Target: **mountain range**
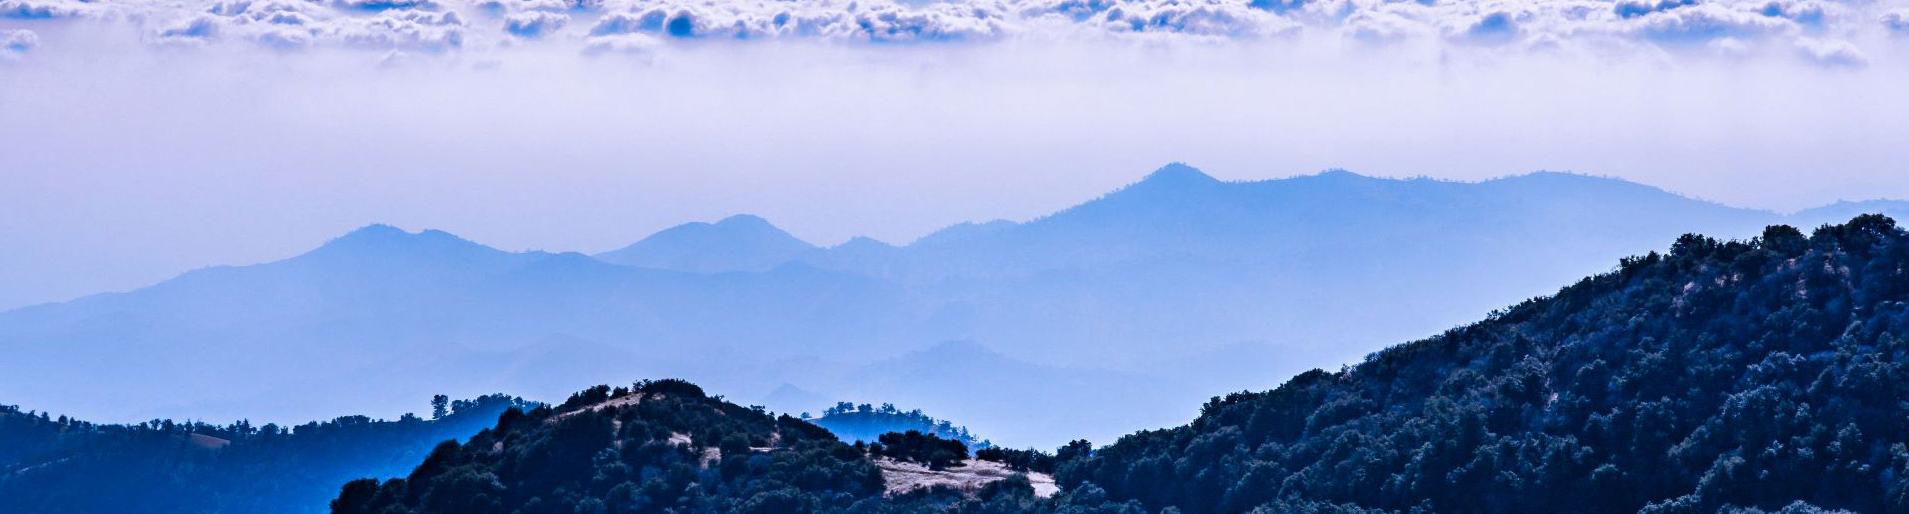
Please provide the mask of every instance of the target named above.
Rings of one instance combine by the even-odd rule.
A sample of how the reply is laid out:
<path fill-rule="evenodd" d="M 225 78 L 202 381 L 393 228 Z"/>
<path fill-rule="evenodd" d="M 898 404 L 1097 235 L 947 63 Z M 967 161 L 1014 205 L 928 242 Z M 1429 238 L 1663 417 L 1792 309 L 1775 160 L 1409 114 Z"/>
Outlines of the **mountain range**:
<path fill-rule="evenodd" d="M 148 288 L 0 312 L 0 398 L 110 422 L 152 418 L 303 420 L 346 411 L 396 415 L 409 399 L 437 394 L 468 397 L 499 390 L 548 399 L 593 383 L 622 383 L 639 376 L 678 376 L 794 412 L 849 398 L 906 403 L 958 420 L 1006 445 L 1053 445 L 1058 433 L 1103 440 L 1136 429 L 1184 422 L 1212 391 L 1271 387 L 1274 379 L 1309 368 L 1353 362 L 1387 342 L 1423 337 L 1610 266 L 1687 232 L 1744 238 L 1778 222 L 1811 228 L 1862 212 L 1909 213 L 1903 202 L 1844 203 L 1790 214 L 1723 206 L 1620 180 L 1559 173 L 1536 173 L 1480 182 L 1372 178 L 1341 171 L 1277 180 L 1229 183 L 1176 163 L 1099 198 L 1033 220 L 958 224 L 902 246 L 861 238 L 833 247 L 811 246 L 753 215 L 679 226 L 602 255 L 502 251 L 446 233 L 371 225 L 282 262 L 200 269 Z M 770 394 L 785 386 L 808 394 Z"/>
<path fill-rule="evenodd" d="M 334 514 L 735 512 L 739 513 L 1080 514 L 1418 514 L 1443 512 L 1607 514 L 1828 514 L 1909 512 L 1909 338 L 1909 235 L 1886 216 L 1864 215 L 1805 233 L 1791 226 L 1772 226 L 1750 239 L 1723 241 L 1695 234 L 1678 237 L 1667 251 L 1622 258 L 1617 267 L 1434 336 L 1387 348 L 1336 372 L 1314 369 L 1292 377 L 1273 390 L 1214 396 L 1186 425 L 1131 433 L 1107 446 L 1075 440 L 1051 452 L 994 448 L 968 453 L 961 443 L 915 432 L 882 434 L 876 444 L 850 446 L 803 420 L 734 405 L 681 381 L 643 382 L 631 388 L 592 387 L 558 406 L 509 411 L 468 442 L 446 441 L 404 479 L 350 481 L 331 504 Z"/>

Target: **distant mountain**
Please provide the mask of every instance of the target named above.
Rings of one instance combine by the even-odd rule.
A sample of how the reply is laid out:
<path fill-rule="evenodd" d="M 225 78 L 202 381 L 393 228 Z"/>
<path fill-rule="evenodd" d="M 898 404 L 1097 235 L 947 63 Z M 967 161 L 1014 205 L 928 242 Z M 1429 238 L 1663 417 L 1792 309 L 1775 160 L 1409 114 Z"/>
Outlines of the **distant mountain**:
<path fill-rule="evenodd" d="M 1807 227 L 1853 211 L 1900 208 L 1900 203 L 1843 204 L 1789 215 L 1717 205 L 1620 180 L 1543 172 L 1476 183 L 1372 178 L 1341 171 L 1277 180 L 1229 183 L 1176 163 L 1119 190 L 1037 219 L 956 225 L 900 247 L 865 238 L 828 248 L 815 248 L 752 216 L 683 225 L 606 255 L 500 251 L 441 232 L 368 226 L 292 259 L 250 266 L 205 268 L 149 288 L 0 312 L 0 398 L 110 422 L 170 417 L 296 421 L 341 412 L 400 413 L 400 398 L 446 393 L 467 397 L 499 390 L 544 398 L 631 376 L 682 376 L 752 399 L 785 385 L 835 398 L 864 398 L 916 406 L 956 419 L 1010 446 L 1053 445 L 1058 433 L 1107 438 L 1137 428 L 1182 423 L 1194 413 L 1177 408 L 1215 391 L 1271 387 L 1270 381 L 1305 369 L 1355 361 L 1383 344 L 1432 334 L 1573 279 L 1611 269 L 1609 263 L 1692 231 L 1734 238 L 1755 235 L 1767 224 L 1796 220 Z"/>
<path fill-rule="evenodd" d="M 1882 214 L 1897 219 L 1909 219 L 1909 201 L 1886 200 L 1854 201 L 1842 201 L 1826 206 L 1804 210 L 1787 216 L 1785 223 L 1802 228 L 1812 228 L 1828 224 L 1839 224 L 1862 214 Z"/>
<path fill-rule="evenodd" d="M 766 271 L 817 250 L 817 248 L 772 225 L 767 221 L 754 215 L 735 215 L 712 224 L 699 222 L 683 224 L 657 233 L 626 247 L 596 255 L 598 259 L 608 263 L 667 270 L 705 273 L 734 271 Z"/>
<path fill-rule="evenodd" d="M 1208 402 L 1188 426 L 1136 433 L 1085 458 L 1059 463 L 1057 476 L 1064 487 L 1093 488 L 1111 501 L 1139 501 L 1147 512 L 1371 512 L 1742 513 L 1904 512 L 1909 507 L 1909 340 L 1909 235 L 1884 216 L 1865 216 L 1806 235 L 1788 226 L 1771 227 L 1754 240 L 1723 242 L 1696 235 L 1679 238 L 1669 251 L 1625 259 L 1618 268 L 1431 338 L 1382 350 L 1360 364 L 1337 372 L 1307 371 L 1271 392 L 1231 394 Z"/>
<path fill-rule="evenodd" d="M 337 412 L 398 413 L 399 403 L 366 399 L 429 396 L 440 392 L 468 396 L 499 390 L 552 395 L 637 373 L 747 370 L 744 360 L 771 361 L 819 352 L 825 343 L 838 350 L 887 343 L 893 326 L 918 317 L 898 288 L 856 275 L 793 265 L 762 273 L 709 275 L 612 265 L 579 254 L 507 253 L 434 231 L 412 233 L 374 225 L 348 234 L 302 256 L 260 265 L 202 269 L 149 288 L 0 313 L 0 377 L 0 398 L 17 398 L 94 419 L 113 421 L 182 416 L 213 419 L 300 420 Z M 782 381 L 752 374 L 726 385 L 764 388 Z M 709 357 L 720 353 L 740 356 L 719 362 Z"/>
<path fill-rule="evenodd" d="M 491 425 L 505 409 L 530 407 L 517 399 L 498 395 L 445 403 L 444 417 L 429 420 L 408 415 L 398 420 L 375 420 L 360 415 L 290 426 L 238 424 L 224 425 L 158 420 L 132 425 L 98 424 L 25 412 L 10 406 L 0 406 L 0 512 L 80 514 L 244 512 L 262 514 L 322 513 L 343 482 L 366 477 L 396 477 L 406 475 L 440 441 L 466 438 Z"/>

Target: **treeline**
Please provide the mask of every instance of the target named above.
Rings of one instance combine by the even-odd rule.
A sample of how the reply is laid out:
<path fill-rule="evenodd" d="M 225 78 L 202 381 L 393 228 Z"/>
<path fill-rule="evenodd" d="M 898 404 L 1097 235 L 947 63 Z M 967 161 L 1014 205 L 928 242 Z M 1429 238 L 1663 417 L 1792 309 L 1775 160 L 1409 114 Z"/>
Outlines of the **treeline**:
<path fill-rule="evenodd" d="M 222 425 L 191 421 L 156 420 L 134 424 L 98 424 L 0 405 L 0 513 L 99 513 L 324 512 L 326 500 L 336 495 L 338 483 L 365 476 L 397 476 L 410 471 L 439 440 L 465 437 L 490 424 L 505 409 L 529 405 L 513 397 L 494 395 L 468 400 L 433 399 L 440 419 L 429 420 L 408 414 L 396 420 L 375 420 L 361 415 L 291 426 L 255 425 L 245 421 Z"/>
<path fill-rule="evenodd" d="M 801 418 L 829 430 L 845 441 L 874 442 L 881 434 L 913 431 L 958 441 L 971 448 L 986 448 L 993 444 L 972 434 L 967 428 L 927 415 L 918 409 L 904 411 L 889 403 L 884 403 L 879 406 L 866 403 L 840 402 L 824 410 L 821 417 L 811 417 L 808 412 L 801 413 Z"/>
<path fill-rule="evenodd" d="M 892 432 L 879 435 L 878 441 L 867 446 L 867 453 L 874 457 L 886 457 L 902 461 L 919 463 L 933 470 L 941 470 L 961 463 L 968 458 L 968 448 L 962 441 L 941 438 L 931 434 L 925 434 L 918 431 L 911 430 L 904 432 Z"/>

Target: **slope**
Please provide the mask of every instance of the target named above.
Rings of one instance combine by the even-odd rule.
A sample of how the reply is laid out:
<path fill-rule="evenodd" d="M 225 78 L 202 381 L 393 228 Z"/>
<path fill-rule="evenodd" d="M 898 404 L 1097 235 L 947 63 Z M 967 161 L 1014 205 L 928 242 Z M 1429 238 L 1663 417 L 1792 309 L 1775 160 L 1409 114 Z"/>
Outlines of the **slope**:
<path fill-rule="evenodd" d="M 1740 507 L 1776 510 L 1796 503 L 1861 512 L 1909 512 L 1909 340 L 1909 235 L 1884 216 L 1861 216 L 1843 225 L 1822 227 L 1807 237 L 1788 226 L 1773 226 L 1751 241 L 1723 242 L 1699 236 L 1680 237 L 1668 253 L 1625 259 L 1619 268 L 1433 338 L 1387 349 L 1342 372 L 1306 372 L 1273 391 L 1216 397 L 1189 426 L 1133 434 L 1089 457 L 1060 464 L 1059 479 L 1070 488 L 1093 483 L 1111 498 L 1192 513 L 1301 510 L 1451 512 L 1607 512 L 1706 513 Z"/>

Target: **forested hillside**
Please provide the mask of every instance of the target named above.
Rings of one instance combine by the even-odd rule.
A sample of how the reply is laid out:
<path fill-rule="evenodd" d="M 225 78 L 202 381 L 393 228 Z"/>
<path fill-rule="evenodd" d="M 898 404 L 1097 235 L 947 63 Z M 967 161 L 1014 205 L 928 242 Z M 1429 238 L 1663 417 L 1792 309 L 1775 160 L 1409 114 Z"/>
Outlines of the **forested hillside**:
<path fill-rule="evenodd" d="M 537 514 L 667 512 L 784 514 L 806 512 L 886 512 L 967 509 L 977 512 L 1020 512 L 1035 508 L 1038 502 L 1025 477 L 988 487 L 971 497 L 952 490 L 926 490 L 885 499 L 884 475 L 865 447 L 844 444 L 826 430 L 792 416 L 776 415 L 706 396 L 698 386 L 678 380 L 658 380 L 624 388 L 597 387 L 576 394 L 559 406 L 507 411 L 493 428 L 482 431 L 462 445 L 451 440 L 439 445 L 407 479 L 367 480 L 349 482 L 331 505 L 335 514 L 457 513 L 461 514 L 510 513 Z M 909 458 L 910 448 L 891 448 L 896 458 Z M 915 433 L 915 439 L 941 440 Z"/>
<path fill-rule="evenodd" d="M 1695 235 L 1679 238 L 1667 253 L 1625 259 L 1618 268 L 1435 337 L 1387 349 L 1339 372 L 1310 371 L 1271 391 L 1215 397 L 1188 426 L 1136 433 L 1097 451 L 1081 440 L 1048 454 L 994 449 L 984 456 L 1016 469 L 1055 470 L 1063 491 L 1048 499 L 1034 498 L 1021 481 L 1003 480 L 972 497 L 941 491 L 882 496 L 883 472 L 864 452 L 807 423 L 705 398 L 697 388 L 674 380 L 647 384 L 633 392 L 592 389 L 558 407 L 511 413 L 467 444 L 443 444 L 406 480 L 353 482 L 334 503 L 335 513 L 739 512 L 1374 513 L 1602 513 L 1909 512 L 1909 307 L 1909 236 L 1886 217 L 1869 215 L 1806 235 L 1778 225 L 1747 241 L 1723 242 Z"/>
<path fill-rule="evenodd" d="M 1321 509 L 1350 513 L 1359 509 L 1426 512 L 1596 512 L 1707 513 L 1740 506 L 1776 510 L 1796 503 L 1861 512 L 1909 512 L 1909 304 L 1909 237 L 1887 217 L 1869 215 L 1805 235 L 1787 226 L 1771 227 L 1752 240 L 1732 243 L 1685 235 L 1666 253 L 1627 259 L 1615 270 L 1432 338 L 1387 349 L 1341 372 L 1311 371 L 1270 392 L 1232 394 L 1209 402 L 1190 426 L 1134 434 L 1085 458 L 1062 462 L 1058 474 L 1064 487 L 1094 483 L 1114 499 L 1138 500 L 1153 510 L 1171 506 L 1186 514 Z"/>
<path fill-rule="evenodd" d="M 352 416 L 288 427 L 239 423 L 225 425 L 161 420 L 132 425 L 97 424 L 0 405 L 0 511 L 11 514 L 224 513 L 321 513 L 341 482 L 367 476 L 398 476 L 413 468 L 440 440 L 466 437 L 491 424 L 504 409 L 527 406 L 519 399 L 497 395 L 454 401 L 438 397 L 432 419 L 410 416 L 388 421 Z"/>

